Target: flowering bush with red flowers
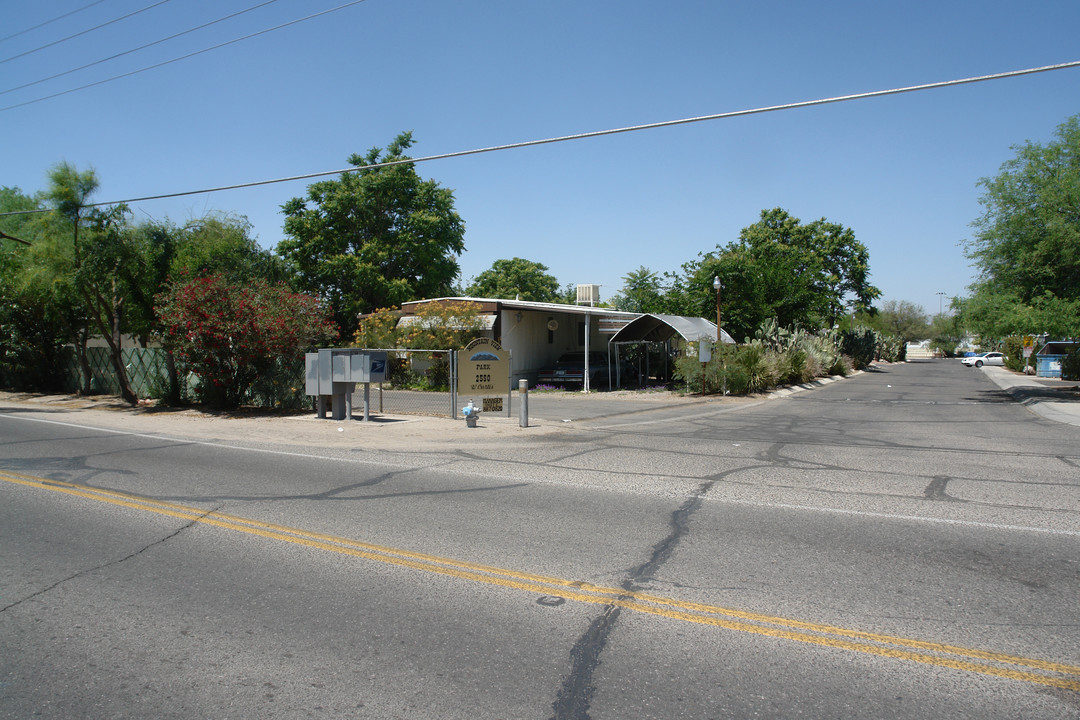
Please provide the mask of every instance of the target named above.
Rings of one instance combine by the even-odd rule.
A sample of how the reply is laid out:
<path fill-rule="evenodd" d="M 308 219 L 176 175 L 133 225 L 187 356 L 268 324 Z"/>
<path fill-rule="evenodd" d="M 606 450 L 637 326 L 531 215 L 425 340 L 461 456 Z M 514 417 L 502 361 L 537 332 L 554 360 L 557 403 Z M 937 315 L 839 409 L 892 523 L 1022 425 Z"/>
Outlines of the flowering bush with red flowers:
<path fill-rule="evenodd" d="M 300 357 L 306 347 L 327 343 L 336 337 L 335 326 L 328 319 L 329 311 L 312 296 L 291 292 L 286 286 L 257 279 L 240 286 L 232 284 L 221 274 L 173 282 L 157 299 L 157 312 L 164 329 L 165 342 L 174 352 L 180 364 L 200 378 L 195 398 L 211 407 L 234 408 L 240 405 L 245 395 L 261 376 L 272 372 L 283 361 L 290 362 Z"/>

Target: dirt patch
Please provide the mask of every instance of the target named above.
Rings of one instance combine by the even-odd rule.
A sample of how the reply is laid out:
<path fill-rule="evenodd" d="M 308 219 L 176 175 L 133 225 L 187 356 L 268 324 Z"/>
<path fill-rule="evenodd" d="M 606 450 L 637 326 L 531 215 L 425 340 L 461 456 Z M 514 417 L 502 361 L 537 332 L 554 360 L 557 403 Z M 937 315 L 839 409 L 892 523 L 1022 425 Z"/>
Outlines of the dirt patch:
<path fill-rule="evenodd" d="M 0 413 L 47 421 L 88 426 L 156 436 L 298 449 L 319 447 L 338 448 L 376 447 L 385 450 L 412 450 L 489 444 L 493 441 L 527 441 L 553 434 L 567 432 L 567 428 L 551 422 L 531 422 L 529 428 L 519 427 L 517 418 L 483 416 L 477 428 L 467 428 L 464 420 L 441 417 L 399 415 L 380 415 L 365 423 L 362 419 L 344 420 L 319 419 L 313 411 L 276 411 L 247 408 L 226 412 L 218 412 L 193 408 L 168 408 L 145 402 L 133 407 L 116 396 L 49 395 L 0 391 Z"/>

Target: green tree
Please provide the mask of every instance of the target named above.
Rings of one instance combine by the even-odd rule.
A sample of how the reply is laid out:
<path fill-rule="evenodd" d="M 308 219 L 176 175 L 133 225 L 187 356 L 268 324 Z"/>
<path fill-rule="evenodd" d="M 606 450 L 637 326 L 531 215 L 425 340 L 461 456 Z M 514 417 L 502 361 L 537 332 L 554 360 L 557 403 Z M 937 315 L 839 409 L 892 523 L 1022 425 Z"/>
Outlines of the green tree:
<path fill-rule="evenodd" d="M 722 325 L 734 337 L 749 337 L 764 321 L 773 319 L 782 327 L 832 328 L 848 306 L 866 310 L 881 292 L 869 282 L 869 258 L 867 250 L 850 229 L 823 219 L 805 224 L 782 209 L 763 210 L 759 221 L 741 231 L 738 240 L 683 265 L 681 274 L 669 274 L 668 312 L 714 318 L 716 311 L 716 291 L 713 286 L 714 278 L 719 278 L 722 285 L 720 298 Z"/>
<path fill-rule="evenodd" d="M 875 314 L 867 319 L 871 327 L 880 332 L 897 337 L 906 342 L 927 339 L 931 333 L 928 317 L 922 307 L 911 302 L 905 301 L 888 300 L 884 302 Z"/>
<path fill-rule="evenodd" d="M 83 373 L 85 393 L 89 391 L 89 367 L 86 355 L 86 344 L 92 330 L 105 340 L 122 399 L 134 405 L 138 399 L 131 386 L 123 360 L 121 338 L 125 330 L 124 312 L 130 289 L 127 279 L 138 274 L 131 266 L 140 261 L 129 239 L 128 211 L 124 205 L 103 209 L 90 207 L 88 200 L 99 184 L 94 170 L 79 171 L 69 163 L 61 162 L 48 172 L 49 185 L 45 197 L 53 209 L 57 222 L 43 224 L 45 260 L 40 266 L 47 276 L 45 281 L 64 288 L 73 287 L 82 302 L 82 311 L 73 317 L 81 326 L 75 334 L 76 350 Z"/>
<path fill-rule="evenodd" d="M 170 281 L 220 274 L 239 286 L 259 277 L 274 282 L 284 279 L 284 262 L 259 246 L 250 235 L 251 224 L 244 217 L 218 213 L 213 213 L 180 227 L 168 220 L 150 220 L 130 228 L 127 235 L 133 261 L 120 266 L 120 272 L 129 292 L 124 318 L 128 329 L 145 347 L 151 338 L 164 336 L 155 305 L 155 297 L 165 290 Z M 163 399 L 170 404 L 180 403 L 180 386 L 173 348 L 165 342 L 167 382 Z"/>
<path fill-rule="evenodd" d="M 466 294 L 475 297 L 513 299 L 518 297 L 522 300 L 540 302 L 557 302 L 560 296 L 560 287 L 557 279 L 548 273 L 548 267 L 540 263 L 520 258 L 495 260 L 490 269 L 481 272 L 466 289 Z"/>
<path fill-rule="evenodd" d="M 71 296 L 81 296 L 74 275 L 82 265 L 82 253 L 80 233 L 89 196 L 96 190 L 99 184 L 96 174 L 92 169 L 80 172 L 71 164 L 63 161 L 48 172 L 49 186 L 45 193 L 45 201 L 54 209 L 53 218 L 45 218 L 41 224 L 42 235 L 47 244 L 42 256 L 42 242 L 35 243 L 35 250 L 41 262 L 35 263 L 39 282 L 52 285 L 56 291 L 64 295 L 62 304 L 70 313 L 66 319 L 74 345 L 77 361 L 81 370 L 83 385 L 81 389 L 84 395 L 91 392 L 91 372 L 87 352 L 87 344 L 91 333 L 89 311 Z"/>
<path fill-rule="evenodd" d="M 364 156 L 354 155 L 347 160 L 359 170 L 343 173 L 339 179 L 310 184 L 305 198 L 294 198 L 283 205 L 286 238 L 278 244 L 277 251 L 295 270 L 300 288 L 327 300 L 332 306 L 334 320 L 345 337 L 351 337 L 357 326 L 358 315 L 420 298 L 447 294 L 459 272 L 457 258 L 464 249 L 464 223 L 455 210 L 452 191 L 431 180 L 422 180 L 404 152 L 413 144 L 411 132 L 403 132 L 382 152 L 375 147 Z"/>
<path fill-rule="evenodd" d="M 824 218 L 805 224 L 781 208 L 762 211 L 760 221 L 740 231 L 740 244 L 751 252 L 753 259 L 779 265 L 795 284 L 793 288 L 803 297 L 787 301 L 788 306 L 799 302 L 808 321 L 816 316 L 818 325 L 833 326 L 849 303 L 857 309 L 867 309 L 880 294 L 879 290 L 869 283 L 869 254 L 867 248 L 857 240 L 852 230 Z M 799 311 L 792 309 L 789 314 L 798 315 Z M 774 298 L 782 306 L 784 301 Z"/>
<path fill-rule="evenodd" d="M 931 320 L 930 327 L 931 347 L 949 356 L 955 355 L 958 347 L 963 340 L 965 335 L 959 312 L 945 313 L 936 314 Z M 957 305 L 955 298 L 952 304 L 955 310 Z"/>
<path fill-rule="evenodd" d="M 130 404 L 137 404 L 138 398 L 131 386 L 122 354 L 122 336 L 129 329 L 125 324 L 126 303 L 131 293 L 131 280 L 138 277 L 137 269 L 141 264 L 136 246 L 130 242 L 131 235 L 127 220 L 128 210 L 123 205 L 105 210 L 95 210 L 91 213 L 92 229 L 85 247 L 81 263 L 75 268 L 75 282 L 87 306 L 90 319 L 98 333 L 105 339 L 122 398 Z"/>
<path fill-rule="evenodd" d="M 642 313 L 664 313 L 668 310 L 663 283 L 660 275 L 641 265 L 637 270 L 632 271 L 622 278 L 624 282 L 622 289 L 612 300 L 612 304 L 615 309 L 623 311 Z"/>
<path fill-rule="evenodd" d="M 997 177 L 981 179 L 983 214 L 972 223 L 976 231 L 965 247 L 980 275 L 971 287 L 973 294 L 964 304 L 964 322 L 985 338 L 1002 338 L 1008 335 L 1048 332 L 1056 336 L 1080 336 L 1080 203 L 1080 116 L 1073 116 L 1057 128 L 1054 141 L 1044 144 L 1028 142 L 1014 147 L 1015 157 L 1003 164 Z"/>
<path fill-rule="evenodd" d="M 37 236 L 43 208 L 39 202 L 16 188 L 0 187 L 0 213 L 22 213 L 0 217 L 0 384 L 22 390 L 46 391 L 59 389 L 65 360 L 62 347 L 70 339 L 67 327 L 63 321 L 67 313 L 57 303 L 61 297 L 52 285 L 35 283 L 34 246 L 29 239 Z"/>

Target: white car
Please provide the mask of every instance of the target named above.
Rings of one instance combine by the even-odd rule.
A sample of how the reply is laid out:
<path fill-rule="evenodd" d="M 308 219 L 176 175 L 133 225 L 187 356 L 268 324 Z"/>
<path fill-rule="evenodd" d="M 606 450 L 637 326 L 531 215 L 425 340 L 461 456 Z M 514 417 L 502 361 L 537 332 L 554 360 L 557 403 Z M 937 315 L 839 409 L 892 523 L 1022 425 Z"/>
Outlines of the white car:
<path fill-rule="evenodd" d="M 982 367 L 984 365 L 994 365 L 1003 366 L 1005 361 L 1005 356 L 999 352 L 988 352 L 978 355 L 962 358 L 962 363 L 966 366 Z"/>

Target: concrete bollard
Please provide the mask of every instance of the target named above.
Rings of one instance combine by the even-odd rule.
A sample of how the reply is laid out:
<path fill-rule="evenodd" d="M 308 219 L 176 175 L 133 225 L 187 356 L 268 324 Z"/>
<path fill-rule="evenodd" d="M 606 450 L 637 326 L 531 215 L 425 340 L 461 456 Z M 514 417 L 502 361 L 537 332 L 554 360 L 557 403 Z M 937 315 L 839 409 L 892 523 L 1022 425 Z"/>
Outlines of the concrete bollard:
<path fill-rule="evenodd" d="M 525 379 L 521 379 L 518 386 L 519 394 L 519 426 L 523 428 L 528 428 L 528 381 Z"/>

